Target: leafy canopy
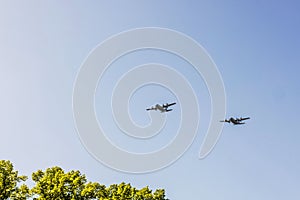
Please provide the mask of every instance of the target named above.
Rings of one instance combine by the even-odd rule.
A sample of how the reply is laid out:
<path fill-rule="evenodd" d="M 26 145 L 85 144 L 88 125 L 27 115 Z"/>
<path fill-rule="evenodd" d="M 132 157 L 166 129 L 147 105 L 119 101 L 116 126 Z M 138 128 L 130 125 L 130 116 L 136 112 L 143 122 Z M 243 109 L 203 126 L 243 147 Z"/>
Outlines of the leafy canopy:
<path fill-rule="evenodd" d="M 32 179 L 36 184 L 30 189 L 24 184 L 18 187 L 19 183 L 26 180 L 27 176 L 18 176 L 18 172 L 13 170 L 13 166 L 10 161 L 0 161 L 0 200 L 23 200 L 27 199 L 44 200 L 118 200 L 166 200 L 164 189 L 156 189 L 154 192 L 147 187 L 140 189 L 135 188 L 130 185 L 123 182 L 119 184 L 113 184 L 108 187 L 96 182 L 88 182 L 85 176 L 77 170 L 73 170 L 66 172 L 61 168 L 56 166 L 45 170 L 46 171 L 39 170 L 33 173 L 32 174 Z"/>
<path fill-rule="evenodd" d="M 13 165 L 10 161 L 0 160 L 0 199 L 3 200 L 11 199 L 14 200 L 24 200 L 28 198 L 29 196 L 29 188 L 24 184 L 18 186 L 18 184 L 26 180 L 28 178 L 25 176 L 20 176 L 18 175 L 18 171 L 13 170 Z"/>

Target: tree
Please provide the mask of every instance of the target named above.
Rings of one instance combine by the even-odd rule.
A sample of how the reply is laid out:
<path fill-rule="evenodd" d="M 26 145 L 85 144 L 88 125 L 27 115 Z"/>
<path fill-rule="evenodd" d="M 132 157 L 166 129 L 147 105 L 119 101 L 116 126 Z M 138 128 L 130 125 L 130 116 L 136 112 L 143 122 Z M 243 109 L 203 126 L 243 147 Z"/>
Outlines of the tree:
<path fill-rule="evenodd" d="M 92 199 L 96 198 L 96 192 L 100 193 L 100 191 L 102 188 L 100 184 L 96 183 L 87 183 L 85 175 L 81 175 L 80 171 L 75 171 L 73 170 L 69 172 L 65 173 L 64 170 L 59 167 L 53 167 L 49 168 L 44 172 L 40 170 L 32 174 L 32 180 L 37 184 L 32 188 L 31 192 L 35 199 L 42 200 L 55 199 L 60 200 L 81 200 Z"/>
<path fill-rule="evenodd" d="M 109 187 L 106 189 L 108 194 L 107 199 L 112 200 L 167 200 L 165 197 L 165 191 L 162 189 L 157 189 L 154 193 L 150 190 L 148 186 L 141 189 L 137 189 L 133 187 L 129 184 L 127 184 L 123 182 L 124 183 L 118 184 L 114 184 Z"/>
<path fill-rule="evenodd" d="M 18 171 L 13 170 L 13 165 L 10 161 L 0 160 L 0 199 L 3 200 L 11 199 L 12 200 L 24 200 L 28 198 L 29 196 L 29 188 L 24 184 L 18 186 L 18 182 L 19 183 L 26 180 L 28 178 L 25 176 L 18 176 Z"/>
<path fill-rule="evenodd" d="M 93 199 L 106 200 L 108 195 L 107 194 L 106 188 L 105 186 L 98 183 L 94 183 L 90 182 L 86 184 L 84 189 L 82 190 L 81 195 L 85 197 L 87 199 Z"/>
<path fill-rule="evenodd" d="M 24 184 L 20 186 L 17 185 L 22 181 L 24 181 L 28 178 L 25 176 L 18 176 L 18 172 L 13 170 L 13 165 L 8 161 L 0 161 L 0 200 L 26 200 L 30 197 L 36 200 L 114 200 L 167 200 L 165 197 L 165 191 L 162 189 L 158 189 L 153 192 L 147 186 L 141 189 L 137 189 L 133 187 L 128 183 L 113 184 L 108 187 L 96 182 L 87 182 L 85 175 L 83 175 L 78 171 L 73 170 L 66 172 L 61 168 L 56 166 L 56 167 L 49 168 L 44 171 L 40 170 L 32 173 L 32 179 L 36 184 L 30 189 Z"/>

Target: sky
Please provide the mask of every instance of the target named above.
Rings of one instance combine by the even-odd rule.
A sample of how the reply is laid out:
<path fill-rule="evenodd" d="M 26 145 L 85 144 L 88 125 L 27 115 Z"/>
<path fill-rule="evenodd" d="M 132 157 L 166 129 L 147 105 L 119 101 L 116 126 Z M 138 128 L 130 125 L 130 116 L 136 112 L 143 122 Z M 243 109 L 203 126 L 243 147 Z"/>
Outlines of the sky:
<path fill-rule="evenodd" d="M 300 26 L 299 2 L 290 0 L 286 1 L 192 1 L 79 1 L 6 1 L 0 3 L 0 90 L 2 94 L 0 100 L 1 138 L 0 159 L 10 160 L 21 174 L 30 176 L 33 171 L 59 165 L 66 171 L 74 169 L 79 170 L 91 181 L 96 181 L 106 185 L 123 182 L 131 183 L 135 187 L 140 188 L 148 185 L 151 189 L 164 188 L 168 199 L 228 199 L 235 200 L 296 199 L 300 197 L 300 156 L 299 116 L 300 88 L 299 76 L 300 50 Z M 95 108 L 98 121 L 102 124 L 108 138 L 116 145 L 133 152 L 146 152 L 153 151 L 165 145 L 174 137 L 179 126 L 181 110 L 180 102 L 173 107 L 174 111 L 168 113 L 163 133 L 148 140 L 139 140 L 123 136 L 114 122 L 110 104 L 110 98 L 115 84 L 120 77 L 135 66 L 151 62 L 161 63 L 170 66 L 182 74 L 190 83 L 196 94 L 200 113 L 199 128 L 195 139 L 189 148 L 178 160 L 167 167 L 153 172 L 137 174 L 127 173 L 112 169 L 100 162 L 87 151 L 80 139 L 73 116 L 72 99 L 75 81 L 83 63 L 94 49 L 108 38 L 123 31 L 145 27 L 158 27 L 175 30 L 188 36 L 204 47 L 216 65 L 223 79 L 226 95 L 226 117 L 251 116 L 244 126 L 224 125 L 221 136 L 212 152 L 204 159 L 198 159 L 200 147 L 209 124 L 211 113 L 210 96 L 204 81 L 187 62 L 172 54 L 157 50 L 147 50 L 134 52 L 117 59 L 103 76 L 95 93 Z M 166 88 L 156 85 L 150 85 L 138 89 L 130 100 L 128 109 L 133 120 L 138 124 L 143 126 L 149 123 L 149 116 L 145 108 L 159 102 L 178 101 L 176 95 Z"/>

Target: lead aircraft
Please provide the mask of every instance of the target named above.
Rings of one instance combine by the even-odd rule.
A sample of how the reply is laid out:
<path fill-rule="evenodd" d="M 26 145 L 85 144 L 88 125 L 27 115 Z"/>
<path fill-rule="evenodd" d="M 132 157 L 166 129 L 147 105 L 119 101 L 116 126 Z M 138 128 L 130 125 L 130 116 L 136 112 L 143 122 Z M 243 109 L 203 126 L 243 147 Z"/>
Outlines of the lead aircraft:
<path fill-rule="evenodd" d="M 146 110 L 148 111 L 153 110 L 157 111 L 158 110 L 162 112 L 162 113 L 165 112 L 169 112 L 173 110 L 174 109 L 169 109 L 169 107 L 174 105 L 177 103 L 175 102 L 171 103 L 168 103 L 160 105 L 161 104 L 155 104 L 157 105 L 150 107 L 152 108 L 147 108 Z"/>

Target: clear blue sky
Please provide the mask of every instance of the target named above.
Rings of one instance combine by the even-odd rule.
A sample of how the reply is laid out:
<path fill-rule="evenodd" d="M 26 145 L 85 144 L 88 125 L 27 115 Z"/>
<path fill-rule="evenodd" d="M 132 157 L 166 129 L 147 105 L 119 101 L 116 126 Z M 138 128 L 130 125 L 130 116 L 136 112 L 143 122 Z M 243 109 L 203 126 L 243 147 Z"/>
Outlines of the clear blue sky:
<path fill-rule="evenodd" d="M 296 1 L 218 1 L 136 1 L 127 2 L 121 1 L 75 1 L 71 2 L 55 1 L 0 1 L 0 90 L 2 94 L 0 100 L 1 138 L 0 159 L 11 160 L 20 173 L 30 176 L 33 171 L 57 165 L 67 170 L 77 169 L 84 173 L 90 181 L 98 181 L 107 185 L 124 181 L 138 187 L 149 185 L 152 189 L 165 188 L 169 199 L 258 200 L 300 199 L 300 171 L 300 137 L 299 133 L 300 97 L 299 67 L 300 61 L 300 4 Z M 209 118 L 209 97 L 200 76 L 199 87 L 193 73 L 187 69 L 182 71 L 197 89 L 201 113 L 201 123 L 198 135 L 191 147 L 176 163 L 162 170 L 152 173 L 135 175 L 118 172 L 103 165 L 94 159 L 84 148 L 77 135 L 72 111 L 72 95 L 74 81 L 82 63 L 92 49 L 107 38 L 122 31 L 147 26 L 163 27 L 173 29 L 189 35 L 204 47 L 212 57 L 219 69 L 225 85 L 227 98 L 227 116 L 251 116 L 251 120 L 244 126 L 235 127 L 225 124 L 221 137 L 215 148 L 207 158 L 198 161 L 198 153 Z M 167 93 L 168 97 L 160 97 L 165 92 L 160 89 L 148 87 L 148 92 L 138 91 L 132 100 L 131 109 L 135 120 L 139 123 L 145 123 L 146 114 L 139 111 L 149 104 L 149 99 L 154 98 L 164 101 L 173 98 L 172 94 Z M 131 57 L 139 59 L 138 63 L 159 59 L 162 54 L 153 51 L 150 57 L 138 55 Z M 108 119 L 111 113 L 98 106 L 98 118 Z M 123 142 L 119 137 L 120 144 L 125 148 L 131 148 L 130 142 Z M 172 123 L 166 125 L 171 129 L 166 134 L 173 134 Z M 150 150 L 157 148 L 148 141 L 147 146 Z M 96 93 L 96 97 L 101 102 L 101 94 Z M 135 63 L 131 58 L 124 63 Z M 111 76 L 117 75 L 117 71 L 112 71 Z M 112 132 L 111 139 L 118 139 Z M 109 129 L 115 124 L 108 124 Z"/>

